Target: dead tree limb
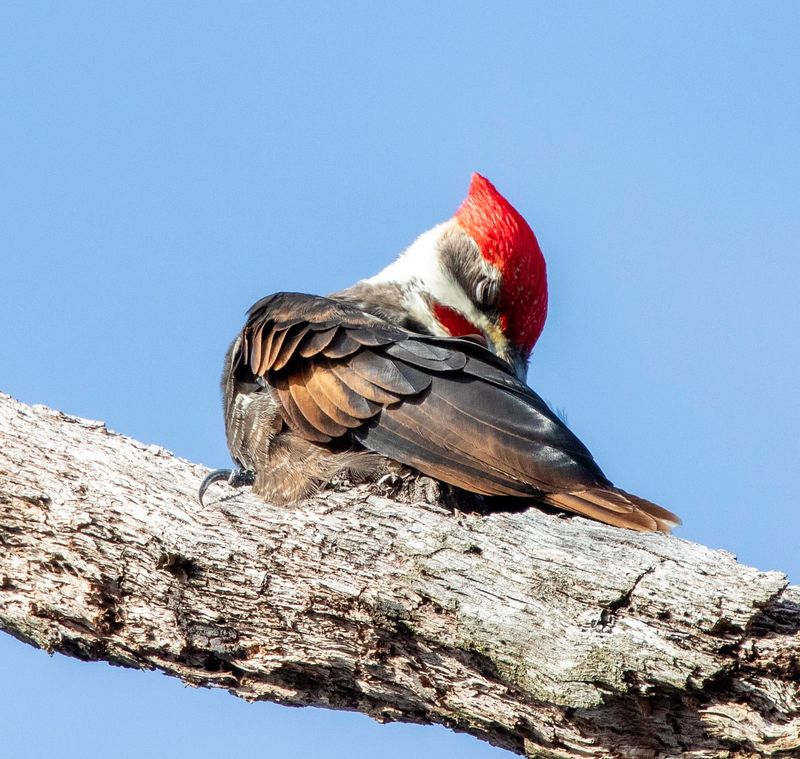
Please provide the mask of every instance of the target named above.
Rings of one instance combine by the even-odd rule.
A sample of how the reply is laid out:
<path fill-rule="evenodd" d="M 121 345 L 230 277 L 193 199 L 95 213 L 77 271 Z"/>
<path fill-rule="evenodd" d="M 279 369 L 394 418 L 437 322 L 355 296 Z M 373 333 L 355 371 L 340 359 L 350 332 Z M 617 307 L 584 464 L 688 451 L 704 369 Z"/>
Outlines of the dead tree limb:
<path fill-rule="evenodd" d="M 206 469 L 109 431 L 100 423 L 77 419 L 43 407 L 28 407 L 0 394 L 0 628 L 36 646 L 82 658 L 165 672 L 193 685 L 223 687 L 242 698 L 357 710 L 380 720 L 442 723 L 523 755 L 545 757 L 800 756 L 799 671 L 800 591 L 779 574 L 738 565 L 732 556 L 672 537 L 639 534 L 531 510 L 485 516 L 385 498 L 364 485 L 331 492 L 291 509 L 275 509 L 246 493 L 218 490 L 226 496 L 200 509 L 195 494 Z"/>

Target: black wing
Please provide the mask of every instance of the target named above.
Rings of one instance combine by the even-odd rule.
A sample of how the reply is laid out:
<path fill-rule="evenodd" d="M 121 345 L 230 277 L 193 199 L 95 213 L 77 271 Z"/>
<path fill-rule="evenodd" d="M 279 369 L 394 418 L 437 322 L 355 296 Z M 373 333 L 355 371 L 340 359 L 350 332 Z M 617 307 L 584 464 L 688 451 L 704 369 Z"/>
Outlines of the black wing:
<path fill-rule="evenodd" d="M 307 439 L 322 443 L 349 436 L 368 448 L 460 488 L 485 495 L 541 496 L 555 505 L 616 524 L 647 529 L 666 529 L 678 520 L 670 512 L 612 487 L 586 448 L 535 392 L 514 377 L 509 366 L 477 343 L 469 340 L 423 336 L 400 329 L 351 305 L 326 298 L 294 293 L 280 293 L 261 300 L 251 309 L 234 362 L 237 379 L 247 382 L 260 378 L 279 403 L 284 422 Z"/>

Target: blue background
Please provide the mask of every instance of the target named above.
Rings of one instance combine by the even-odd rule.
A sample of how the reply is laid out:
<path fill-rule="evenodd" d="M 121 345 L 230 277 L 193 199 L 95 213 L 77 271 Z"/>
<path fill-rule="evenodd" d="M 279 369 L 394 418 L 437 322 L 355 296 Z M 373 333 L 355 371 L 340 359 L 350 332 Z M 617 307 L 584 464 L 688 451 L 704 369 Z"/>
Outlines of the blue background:
<path fill-rule="evenodd" d="M 227 465 L 217 385 L 223 353 L 251 301 L 278 289 L 326 293 L 377 271 L 420 232 L 451 215 L 463 198 L 473 169 L 489 176 L 531 222 L 548 260 L 551 291 L 550 317 L 533 359 L 530 384 L 560 409 L 612 479 L 627 489 L 669 506 L 685 518 L 679 536 L 736 552 L 742 561 L 799 578 L 798 535 L 800 211 L 800 7 L 795 3 L 409 3 L 391 9 L 378 3 L 36 3 L 29 0 L 0 7 L 0 253 L 2 257 L 0 388 L 22 400 L 105 421 L 114 429 L 211 466 Z M 51 657 L 0 635 L 0 727 L 3 757 L 119 757 L 500 757 L 504 752 L 440 728 L 381 726 L 359 715 L 245 703 L 224 693 L 189 689 L 166 677 Z"/>

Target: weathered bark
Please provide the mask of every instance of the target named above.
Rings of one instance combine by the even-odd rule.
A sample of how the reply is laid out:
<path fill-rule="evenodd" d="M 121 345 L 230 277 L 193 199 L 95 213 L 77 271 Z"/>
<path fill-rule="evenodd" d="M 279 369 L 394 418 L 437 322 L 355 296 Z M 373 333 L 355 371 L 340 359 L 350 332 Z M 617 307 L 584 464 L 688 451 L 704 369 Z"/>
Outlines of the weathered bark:
<path fill-rule="evenodd" d="M 517 752 L 540 757 L 800 756 L 800 732 L 797 643 L 800 626 L 800 588 L 787 588 L 784 576 L 739 565 L 732 556 L 672 537 L 640 534 L 532 510 L 484 516 L 387 498 L 362 485 L 330 492 L 291 509 L 274 509 L 245 492 L 214 489 L 225 496 L 200 508 L 195 494 L 206 469 L 108 431 L 101 423 L 77 419 L 43 407 L 28 407 L 0 394 L 0 628 L 46 650 L 142 668 L 157 668 L 194 685 L 223 687 L 244 698 L 358 710 L 379 719 L 443 723 Z"/>

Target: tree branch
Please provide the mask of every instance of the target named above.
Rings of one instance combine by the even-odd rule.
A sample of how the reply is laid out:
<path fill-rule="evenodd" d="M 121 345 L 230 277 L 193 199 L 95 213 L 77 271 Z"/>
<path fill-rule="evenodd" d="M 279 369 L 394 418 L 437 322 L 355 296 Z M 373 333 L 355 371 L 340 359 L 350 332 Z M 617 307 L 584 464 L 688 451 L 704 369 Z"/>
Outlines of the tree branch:
<path fill-rule="evenodd" d="M 226 496 L 201 508 L 195 494 L 206 469 L 106 430 L 101 423 L 77 419 L 43 407 L 28 407 L 0 394 L 0 629 L 46 650 L 145 669 L 156 668 L 197 686 L 223 687 L 244 698 L 357 710 L 384 721 L 437 722 L 530 757 L 800 756 L 800 700 L 797 646 L 800 628 L 800 591 L 778 574 L 738 565 L 732 555 L 661 535 L 645 535 L 530 510 L 484 516 L 382 497 L 365 485 L 328 493 L 293 508 L 277 510 L 245 492 L 214 490 Z"/>

